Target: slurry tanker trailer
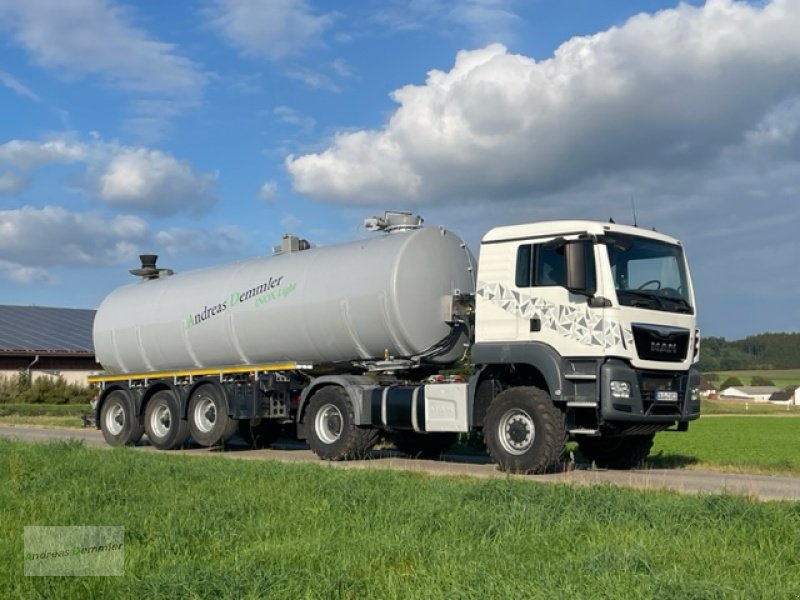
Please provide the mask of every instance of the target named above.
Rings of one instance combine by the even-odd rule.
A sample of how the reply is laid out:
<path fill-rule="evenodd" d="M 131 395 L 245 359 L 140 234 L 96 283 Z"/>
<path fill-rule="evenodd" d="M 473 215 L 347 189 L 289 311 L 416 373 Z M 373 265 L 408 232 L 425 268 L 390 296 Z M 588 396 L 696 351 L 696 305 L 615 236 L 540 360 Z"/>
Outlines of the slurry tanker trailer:
<path fill-rule="evenodd" d="M 483 237 L 478 262 L 458 236 L 442 227 L 423 227 L 422 218 L 408 213 L 388 212 L 365 222 L 373 237 L 338 245 L 318 247 L 286 235 L 274 255 L 183 273 L 157 267 L 155 255 L 141 256 L 142 267 L 131 271 L 140 280 L 112 291 L 99 306 L 94 325 L 95 354 L 106 372 L 91 379 L 102 388 L 96 409 L 98 425 L 110 445 L 136 444 L 145 433 L 151 444 L 164 451 L 184 446 L 190 438 L 202 446 L 223 445 L 238 432 L 250 445 L 268 444 L 288 428 L 324 460 L 363 458 L 381 436 L 411 454 L 435 456 L 451 444 L 460 432 L 482 431 L 488 451 L 502 470 L 525 473 L 543 472 L 559 461 L 568 438 L 576 441 L 583 456 L 601 466 L 628 468 L 646 459 L 657 431 L 683 430 L 700 415 L 698 361 L 699 345 L 693 289 L 681 242 L 662 233 L 619 224 L 584 221 L 553 221 L 493 228 Z M 467 360 L 471 374 L 466 382 L 437 375 Z"/>

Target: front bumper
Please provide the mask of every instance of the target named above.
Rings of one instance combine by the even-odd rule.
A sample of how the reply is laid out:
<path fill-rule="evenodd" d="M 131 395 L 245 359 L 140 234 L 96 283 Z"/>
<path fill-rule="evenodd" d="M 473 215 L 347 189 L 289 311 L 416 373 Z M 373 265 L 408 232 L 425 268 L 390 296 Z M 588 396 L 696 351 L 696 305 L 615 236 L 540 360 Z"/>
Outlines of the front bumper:
<path fill-rule="evenodd" d="M 600 369 L 601 418 L 604 422 L 617 421 L 632 423 L 651 424 L 677 422 L 686 422 L 700 418 L 700 399 L 696 391 L 693 398 L 692 391 L 699 387 L 700 375 L 694 367 L 687 371 L 656 371 L 635 369 L 623 361 L 616 359 L 612 359 L 605 362 Z M 612 382 L 627 382 L 629 391 L 628 397 L 619 397 L 612 394 Z M 671 396 L 667 401 L 661 396 Z M 615 383 L 615 388 L 619 389 L 620 385 Z M 666 395 L 662 392 L 673 392 Z"/>

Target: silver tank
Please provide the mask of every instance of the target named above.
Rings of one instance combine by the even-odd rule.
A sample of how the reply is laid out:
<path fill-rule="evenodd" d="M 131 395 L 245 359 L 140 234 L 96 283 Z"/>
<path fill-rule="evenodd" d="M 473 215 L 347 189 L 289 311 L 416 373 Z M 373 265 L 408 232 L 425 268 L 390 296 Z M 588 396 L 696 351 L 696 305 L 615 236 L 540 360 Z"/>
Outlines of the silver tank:
<path fill-rule="evenodd" d="M 463 353 L 468 333 L 448 323 L 450 303 L 454 291 L 472 294 L 475 290 L 473 259 L 459 237 L 442 228 L 417 228 L 386 233 L 355 242 L 252 259 L 221 266 L 148 279 L 116 289 L 101 303 L 94 322 L 94 342 L 97 359 L 109 373 L 118 374 L 294 361 L 321 364 L 382 360 L 387 353 L 396 358 L 421 358 L 423 363 L 442 365 L 456 361 Z"/>

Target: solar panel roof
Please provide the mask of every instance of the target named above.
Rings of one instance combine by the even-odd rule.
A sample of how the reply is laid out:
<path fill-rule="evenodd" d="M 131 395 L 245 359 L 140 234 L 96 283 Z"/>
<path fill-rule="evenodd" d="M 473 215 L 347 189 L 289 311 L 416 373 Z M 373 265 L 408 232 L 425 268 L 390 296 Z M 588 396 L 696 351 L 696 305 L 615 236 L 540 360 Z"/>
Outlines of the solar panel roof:
<path fill-rule="evenodd" d="M 14 306 L 0 305 L 0 353 L 81 354 L 94 354 L 92 332 L 95 310 L 25 306 Z"/>

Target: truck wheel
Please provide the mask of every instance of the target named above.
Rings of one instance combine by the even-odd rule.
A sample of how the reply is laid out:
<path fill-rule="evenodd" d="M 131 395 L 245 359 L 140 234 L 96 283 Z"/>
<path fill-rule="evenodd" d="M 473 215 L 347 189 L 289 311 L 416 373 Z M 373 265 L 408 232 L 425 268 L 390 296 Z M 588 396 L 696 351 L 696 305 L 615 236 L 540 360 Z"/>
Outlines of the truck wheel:
<path fill-rule="evenodd" d="M 144 424 L 146 434 L 152 445 L 161 450 L 169 450 L 179 448 L 187 441 L 189 434 L 187 422 L 181 416 L 178 399 L 172 392 L 164 390 L 155 393 L 146 406 Z"/>
<path fill-rule="evenodd" d="M 546 392 L 534 387 L 514 387 L 501 392 L 490 405 L 486 415 L 484 430 L 484 438 L 489 454 L 497 463 L 501 470 L 513 473 L 542 473 L 559 461 L 563 453 L 567 437 L 567 432 L 564 414 L 555 406 Z"/>
<path fill-rule="evenodd" d="M 352 407 L 343 390 L 336 386 L 327 386 L 316 393 L 310 400 L 307 417 L 309 428 L 308 442 L 313 452 L 323 460 L 345 460 L 365 457 L 378 439 L 378 432 L 373 428 L 363 428 L 356 426 Z"/>
<path fill-rule="evenodd" d="M 630 469 L 642 466 L 646 460 L 653 445 L 655 434 L 644 435 L 621 436 L 615 437 L 581 437 L 577 439 L 579 451 L 587 460 L 593 462 L 599 468 Z"/>
<path fill-rule="evenodd" d="M 277 440 L 281 432 L 281 426 L 277 421 L 269 419 L 243 419 L 238 422 L 238 426 L 239 434 L 249 447 L 256 449 L 265 448 Z"/>
<path fill-rule="evenodd" d="M 190 435 L 199 445 L 208 447 L 223 445 L 236 433 L 238 422 L 227 415 L 227 405 L 221 392 L 213 385 L 205 384 L 195 389 L 190 398 L 187 416 L 188 427 Z"/>
<path fill-rule="evenodd" d="M 451 447 L 458 440 L 458 434 L 449 432 L 443 433 L 432 433 L 424 434 L 411 431 L 397 431 L 392 436 L 392 440 L 396 449 L 413 457 L 428 458 L 437 458 Z"/>
<path fill-rule="evenodd" d="M 100 422 L 102 433 L 107 443 L 112 446 L 135 445 L 141 438 L 144 432 L 144 426 L 131 407 L 125 394 L 119 390 L 110 394 L 104 403 L 101 411 Z"/>

